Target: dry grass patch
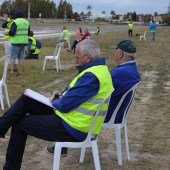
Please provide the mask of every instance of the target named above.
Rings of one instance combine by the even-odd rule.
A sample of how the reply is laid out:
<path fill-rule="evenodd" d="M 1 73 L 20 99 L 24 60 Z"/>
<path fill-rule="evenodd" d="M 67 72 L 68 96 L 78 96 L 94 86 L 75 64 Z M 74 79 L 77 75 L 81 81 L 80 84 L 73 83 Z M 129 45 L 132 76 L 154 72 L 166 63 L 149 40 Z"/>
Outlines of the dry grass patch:
<path fill-rule="evenodd" d="M 170 100 L 169 80 L 170 60 L 169 54 L 170 48 L 170 27 L 158 27 L 156 35 L 156 42 L 150 43 L 149 30 L 147 34 L 147 42 L 139 41 L 139 37 L 134 37 L 130 38 L 137 44 L 137 62 L 141 76 L 142 81 L 138 90 L 137 96 L 128 117 L 128 130 L 130 150 L 131 160 L 130 162 L 126 161 L 124 142 L 122 142 L 122 148 L 123 164 L 120 168 L 117 163 L 117 160 L 115 138 L 115 132 L 108 130 L 102 130 L 98 141 L 100 158 L 101 168 L 107 170 L 115 169 L 146 170 L 156 170 L 154 169 L 166 170 L 170 170 L 170 137 L 169 133 L 170 125 L 170 116 L 169 112 L 170 108 L 169 104 Z M 61 57 L 61 64 L 65 66 L 65 69 L 57 73 L 54 66 L 54 63 L 51 62 L 49 68 L 43 72 L 42 70 L 43 60 L 45 55 L 53 54 L 56 43 L 56 39 L 49 39 L 43 40 L 43 46 L 39 60 L 26 61 L 24 67 L 24 75 L 19 77 L 7 77 L 7 84 L 9 92 L 10 103 L 12 104 L 24 90 L 24 89 L 28 87 L 48 96 L 55 89 L 62 90 L 64 86 L 68 84 L 77 73 L 76 69 L 74 67 L 75 63 L 74 55 L 67 52 L 66 48 L 62 48 Z M 26 148 L 23 160 L 22 169 L 25 170 L 31 169 L 36 170 L 43 170 L 52 169 L 53 156 L 46 153 L 46 147 L 51 145 L 53 143 L 29 137 Z M 116 66 L 113 62 L 114 49 L 109 49 L 109 47 L 116 44 L 123 39 L 128 39 L 127 35 L 127 31 L 112 31 L 114 32 L 103 34 L 100 36 L 93 36 L 93 40 L 97 42 L 101 48 L 102 56 L 106 56 L 108 68 L 111 69 Z M 79 164 L 78 162 L 80 151 L 79 149 L 69 149 L 68 157 L 62 158 L 60 164 L 61 170 L 67 169 L 88 170 L 94 170 L 94 163 L 92 157 L 91 151 L 89 148 L 86 154 L 84 164 Z M 4 164 L 6 149 L 10 132 L 8 132 L 7 139 L 0 139 L 0 168 Z M 147 28 L 142 28 L 134 31 L 142 34 Z M 71 36 L 71 43 L 77 37 Z M 1 47 L 0 54 L 5 53 Z M 2 70 L 2 66 L 0 64 L 0 70 Z M 6 104 L 4 108 L 8 108 Z M 0 115 L 4 112 L 0 111 Z"/>

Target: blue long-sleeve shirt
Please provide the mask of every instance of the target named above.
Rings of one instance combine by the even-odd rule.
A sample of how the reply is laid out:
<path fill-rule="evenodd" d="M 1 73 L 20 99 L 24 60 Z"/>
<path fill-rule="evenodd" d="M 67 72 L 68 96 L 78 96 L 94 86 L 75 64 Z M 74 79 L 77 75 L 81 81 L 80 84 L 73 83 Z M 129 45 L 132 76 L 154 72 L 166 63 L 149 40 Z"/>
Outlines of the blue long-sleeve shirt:
<path fill-rule="evenodd" d="M 64 114 L 64 113 L 68 113 L 70 111 L 74 109 L 84 102 L 90 99 L 98 93 L 99 87 L 99 81 L 97 77 L 93 74 L 90 72 L 88 72 L 82 75 L 77 81 L 73 88 L 70 88 L 67 92 L 61 99 L 57 99 L 52 102 L 52 105 Z M 73 128 L 69 125 L 63 120 L 63 124 L 66 129 L 70 134 L 76 138 L 81 141 L 85 140 L 87 134 L 79 131 Z M 99 59 L 82 66 L 77 66 L 77 68 L 79 72 L 80 73 L 86 69 L 91 67 L 101 65 L 105 65 L 105 61 L 104 57 Z"/>
<path fill-rule="evenodd" d="M 105 123 L 109 121 L 116 107 L 124 93 L 140 81 L 140 75 L 138 71 L 137 66 L 135 61 L 129 61 L 118 66 L 112 70 L 110 72 L 112 78 L 112 82 L 115 90 L 113 92 L 111 97 L 107 114 L 104 123 L 105 121 Z M 121 123 L 122 121 L 124 110 L 125 110 L 125 106 L 127 106 L 127 104 L 126 100 L 129 100 L 128 96 L 125 101 L 120 108 L 115 119 L 115 123 Z"/>

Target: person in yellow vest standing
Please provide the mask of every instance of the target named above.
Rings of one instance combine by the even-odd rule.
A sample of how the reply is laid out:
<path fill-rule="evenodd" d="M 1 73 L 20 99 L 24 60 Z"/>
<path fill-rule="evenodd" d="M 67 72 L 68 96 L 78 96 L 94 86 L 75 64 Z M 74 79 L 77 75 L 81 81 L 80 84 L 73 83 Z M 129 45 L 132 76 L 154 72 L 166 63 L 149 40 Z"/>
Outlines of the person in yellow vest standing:
<path fill-rule="evenodd" d="M 2 28 L 5 28 L 4 35 L 5 45 L 4 43 L 5 51 L 6 56 L 10 56 L 9 57 L 8 63 L 10 63 L 11 46 L 11 38 L 9 34 L 10 28 L 12 24 L 14 17 L 15 13 L 15 9 L 11 9 L 7 14 L 8 16 L 7 20 L 2 24 Z M 18 64 L 18 60 L 16 58 L 15 62 L 15 66 L 14 71 L 17 71 L 16 66 Z"/>
<path fill-rule="evenodd" d="M 69 32 L 66 28 L 65 25 L 62 30 L 61 36 L 59 40 L 58 38 L 58 43 L 67 41 L 68 39 L 69 41 Z"/>
<path fill-rule="evenodd" d="M 28 46 L 28 36 L 30 33 L 30 26 L 28 21 L 23 18 L 23 14 L 21 10 L 16 10 L 15 13 L 15 17 L 12 24 L 10 28 L 9 34 L 11 37 L 11 45 L 12 43 L 11 52 L 11 69 L 9 75 L 14 75 L 14 73 L 15 59 L 18 58 L 19 60 L 19 72 L 16 74 L 17 76 L 22 75 L 23 69 L 23 65 L 24 59 L 23 61 L 24 53 L 24 48 L 27 44 Z"/>
<path fill-rule="evenodd" d="M 133 23 L 131 21 L 128 25 L 129 30 L 128 31 L 128 36 L 131 36 L 132 38 L 133 25 Z"/>
<path fill-rule="evenodd" d="M 40 52 L 40 48 L 39 50 L 36 46 L 36 38 L 35 40 L 33 31 L 30 31 L 29 40 L 28 41 L 27 56 L 23 59 L 38 59 L 39 57 L 38 53 L 39 55 Z"/>
<path fill-rule="evenodd" d="M 54 99 L 58 91 L 54 91 L 49 99 L 53 107 L 44 104 L 23 94 L 13 105 L 13 106 L 4 113 L 0 118 L 0 137 L 5 139 L 5 135 L 10 127 L 12 127 L 11 134 L 6 155 L 5 163 L 2 169 L 7 170 L 11 169 L 16 170 L 22 169 L 21 168 L 22 159 L 26 144 L 27 136 L 29 135 L 41 139 L 49 141 L 57 141 L 80 142 L 85 140 L 96 112 L 101 101 L 107 97 L 113 90 L 112 80 L 106 64 L 105 58 L 100 58 L 100 49 L 97 43 L 91 40 L 85 40 L 78 43 L 76 48 L 75 55 L 76 62 L 77 64 L 78 74 L 71 82 L 68 89 L 63 93 L 61 98 Z M 91 133 L 95 135 L 99 134 L 105 117 L 105 114 L 99 114 L 96 121 L 95 127 Z M 102 111 L 107 111 L 108 104 L 102 107 Z"/>

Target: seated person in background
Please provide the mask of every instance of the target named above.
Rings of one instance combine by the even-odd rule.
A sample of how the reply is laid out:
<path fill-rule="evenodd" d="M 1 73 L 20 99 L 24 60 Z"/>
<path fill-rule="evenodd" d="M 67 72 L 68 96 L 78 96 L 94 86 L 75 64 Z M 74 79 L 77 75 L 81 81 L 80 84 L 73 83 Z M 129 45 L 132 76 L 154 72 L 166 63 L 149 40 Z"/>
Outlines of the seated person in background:
<path fill-rule="evenodd" d="M 30 33 L 28 43 L 27 52 L 27 56 L 23 59 L 38 59 L 39 58 L 38 54 L 40 53 L 40 48 L 39 50 L 36 46 L 36 38 L 35 40 L 33 31 L 30 31 Z"/>
<path fill-rule="evenodd" d="M 96 101 L 100 101 L 104 99 L 111 93 L 113 89 L 111 77 L 107 67 L 105 63 L 105 58 L 100 58 L 100 49 L 97 43 L 91 40 L 85 40 L 80 42 L 77 46 L 75 55 L 76 61 L 79 66 L 76 67 L 79 73 L 70 84 L 67 90 L 60 99 L 54 99 L 58 91 L 54 91 L 52 95 L 49 99 L 55 109 L 29 97 L 22 95 L 0 118 L 0 137 L 5 139 L 5 135 L 10 127 L 12 127 L 11 134 L 8 145 L 5 163 L 2 169 L 5 170 L 17 170 L 21 169 L 21 165 L 26 143 L 27 137 L 28 135 L 33 136 L 37 138 L 49 141 L 57 141 L 62 142 L 66 141 L 71 142 L 80 142 L 85 140 L 95 114 L 87 114 L 96 111 L 100 103 L 93 102 Z M 93 134 L 99 134 L 102 124 L 104 120 L 105 116 L 101 114 L 97 117 L 97 122 L 93 131 Z M 108 108 L 104 106 L 103 111 L 104 111 Z"/>
<path fill-rule="evenodd" d="M 81 36 L 82 35 L 82 31 L 80 27 L 76 32 L 76 35 Z"/>
<path fill-rule="evenodd" d="M 124 40 L 120 42 L 119 42 L 117 46 L 113 46 L 110 48 L 116 48 L 116 50 L 114 56 L 114 60 L 117 64 L 118 66 L 112 70 L 110 72 L 112 79 L 112 83 L 114 87 L 114 90 L 111 97 L 107 114 L 104 122 L 107 123 L 110 119 L 118 103 L 126 91 L 127 91 L 132 87 L 139 82 L 140 82 L 140 74 L 139 74 L 135 59 L 136 57 L 136 47 L 134 43 L 130 40 Z M 124 110 L 125 105 L 126 107 L 126 102 L 125 102 L 120 109 L 116 117 L 115 122 L 116 123 L 121 123 L 122 121 Z M 47 148 L 47 152 L 53 154 L 54 152 L 54 146 Z M 67 152 L 67 148 L 63 148 L 63 155 L 61 156 L 66 156 Z M 124 100 L 128 100 L 128 98 Z"/>
<path fill-rule="evenodd" d="M 101 30 L 98 26 L 96 31 L 97 32 L 93 34 L 99 35 L 101 32 Z"/>
<path fill-rule="evenodd" d="M 69 32 L 64 25 L 63 27 L 60 39 L 58 39 L 58 43 L 67 41 L 68 39 L 69 41 Z"/>
<path fill-rule="evenodd" d="M 140 81 L 140 74 L 139 74 L 135 59 L 136 57 L 136 47 L 134 43 L 130 40 L 124 40 L 120 42 L 119 42 L 117 46 L 111 46 L 111 48 L 115 48 L 116 49 L 114 57 L 114 61 L 116 62 L 118 66 L 112 70 L 110 72 L 112 79 L 113 85 L 115 89 L 111 97 L 109 106 L 107 114 L 104 123 L 105 121 L 105 123 L 109 121 L 118 103 L 122 97 L 125 93 L 127 91 Z M 120 123 L 122 122 L 123 114 L 125 109 L 124 108 L 126 105 L 126 100 L 129 100 L 128 97 L 127 97 L 121 108 L 119 110 L 115 120 L 115 123 Z"/>
<path fill-rule="evenodd" d="M 84 30 L 84 34 L 82 38 L 79 40 L 74 40 L 74 41 L 72 45 L 71 49 L 67 49 L 68 52 L 71 52 L 73 49 L 75 54 L 75 49 L 77 44 L 82 41 L 88 38 L 89 37 L 91 37 L 91 35 L 86 27 Z"/>

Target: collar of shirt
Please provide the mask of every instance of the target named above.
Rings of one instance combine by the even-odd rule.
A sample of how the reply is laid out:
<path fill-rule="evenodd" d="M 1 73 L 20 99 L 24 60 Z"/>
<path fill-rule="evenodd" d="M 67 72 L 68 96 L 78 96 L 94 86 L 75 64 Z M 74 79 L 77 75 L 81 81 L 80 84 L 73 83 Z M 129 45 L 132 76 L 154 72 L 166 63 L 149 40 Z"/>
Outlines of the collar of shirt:
<path fill-rule="evenodd" d="M 101 65 L 105 65 L 106 64 L 105 59 L 105 58 L 100 58 L 96 60 L 95 60 L 84 65 L 78 66 L 75 67 L 79 70 L 78 71 L 79 74 L 83 71 L 91 67 Z"/>

